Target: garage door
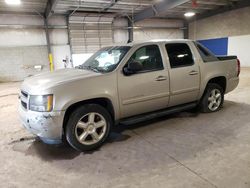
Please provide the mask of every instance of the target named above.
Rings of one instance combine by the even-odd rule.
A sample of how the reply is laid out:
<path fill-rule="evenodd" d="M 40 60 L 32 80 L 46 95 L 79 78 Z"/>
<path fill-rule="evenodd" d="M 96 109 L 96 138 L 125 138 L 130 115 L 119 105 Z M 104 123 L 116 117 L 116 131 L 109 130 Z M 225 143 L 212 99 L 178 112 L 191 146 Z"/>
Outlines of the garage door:
<path fill-rule="evenodd" d="M 95 52 L 102 47 L 110 45 L 113 43 L 113 33 L 112 29 L 113 17 L 91 16 L 71 16 L 69 20 L 69 31 L 71 43 L 72 53 L 74 54 L 78 54 L 93 53 Z"/>

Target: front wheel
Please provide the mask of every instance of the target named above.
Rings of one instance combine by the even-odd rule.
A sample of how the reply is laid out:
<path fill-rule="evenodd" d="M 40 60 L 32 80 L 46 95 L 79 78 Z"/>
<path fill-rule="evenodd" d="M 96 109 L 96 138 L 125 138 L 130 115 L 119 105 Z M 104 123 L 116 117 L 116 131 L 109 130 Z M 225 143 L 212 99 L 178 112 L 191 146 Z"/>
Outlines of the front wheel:
<path fill-rule="evenodd" d="M 200 102 L 199 106 L 201 111 L 204 112 L 214 112 L 220 110 L 223 104 L 224 100 L 224 92 L 222 88 L 222 87 L 217 84 L 211 83 L 209 83 L 206 88 L 205 92 Z"/>
<path fill-rule="evenodd" d="M 112 124 L 112 120 L 110 115 L 105 108 L 99 105 L 95 104 L 87 104 L 83 106 L 76 109 L 70 116 L 66 129 L 66 138 L 70 145 L 74 148 L 79 151 L 84 151 L 93 150 L 101 146 L 109 135 L 110 129 Z"/>

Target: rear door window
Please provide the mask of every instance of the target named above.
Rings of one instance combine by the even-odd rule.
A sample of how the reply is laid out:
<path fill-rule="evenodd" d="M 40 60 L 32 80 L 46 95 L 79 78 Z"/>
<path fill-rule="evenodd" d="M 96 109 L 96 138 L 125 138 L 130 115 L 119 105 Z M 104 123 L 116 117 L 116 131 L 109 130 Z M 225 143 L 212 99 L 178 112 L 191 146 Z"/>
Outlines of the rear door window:
<path fill-rule="evenodd" d="M 171 44 L 166 44 L 166 46 L 165 46 L 167 51 L 170 63 L 171 68 L 175 68 L 188 66 L 192 66 L 194 63 L 193 56 L 191 51 L 189 47 L 186 43 L 169 43 Z"/>

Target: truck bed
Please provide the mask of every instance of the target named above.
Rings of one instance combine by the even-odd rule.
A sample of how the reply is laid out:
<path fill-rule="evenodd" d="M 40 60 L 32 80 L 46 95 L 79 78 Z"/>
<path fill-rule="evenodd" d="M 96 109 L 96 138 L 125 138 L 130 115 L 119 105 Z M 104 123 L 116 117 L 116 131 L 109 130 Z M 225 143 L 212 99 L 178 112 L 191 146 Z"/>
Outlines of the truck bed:
<path fill-rule="evenodd" d="M 218 59 L 222 61 L 227 60 L 232 60 L 237 59 L 237 56 L 216 56 Z"/>

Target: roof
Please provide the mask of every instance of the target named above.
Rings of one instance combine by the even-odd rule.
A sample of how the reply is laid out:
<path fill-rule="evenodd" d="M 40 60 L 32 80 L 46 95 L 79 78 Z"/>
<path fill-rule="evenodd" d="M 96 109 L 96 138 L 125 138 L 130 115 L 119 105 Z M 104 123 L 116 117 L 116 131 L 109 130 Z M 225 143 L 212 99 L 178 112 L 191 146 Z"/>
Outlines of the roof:
<path fill-rule="evenodd" d="M 11 5 L 7 5 L 4 0 L 0 0 L 0 13 L 25 14 L 44 14 L 69 15 L 73 13 L 81 12 L 90 13 L 98 13 L 99 15 L 112 14 L 117 17 L 118 16 L 135 16 L 140 13 L 147 15 L 151 14 L 151 17 L 162 18 L 171 18 L 184 19 L 183 14 L 188 11 L 192 11 L 197 13 L 197 15 L 201 15 L 205 14 L 210 13 L 216 10 L 223 9 L 230 10 L 231 7 L 235 7 L 241 4 L 244 6 L 250 6 L 250 0 L 180 0 L 176 1 L 172 0 L 21 0 L 21 5 L 15 6 Z M 165 7 L 161 7 L 162 4 Z"/>
<path fill-rule="evenodd" d="M 191 42 L 194 40 L 186 39 L 153 39 L 155 40 L 143 41 L 136 41 L 129 43 L 115 43 L 114 46 L 131 46 L 145 44 L 159 43 L 174 42 L 172 43 L 177 42 L 175 43 L 184 42 Z"/>

